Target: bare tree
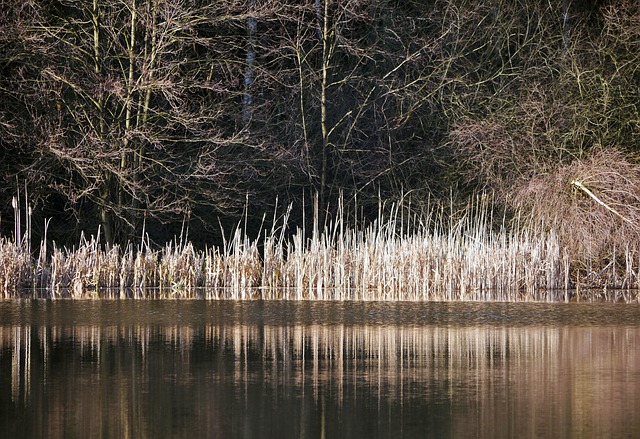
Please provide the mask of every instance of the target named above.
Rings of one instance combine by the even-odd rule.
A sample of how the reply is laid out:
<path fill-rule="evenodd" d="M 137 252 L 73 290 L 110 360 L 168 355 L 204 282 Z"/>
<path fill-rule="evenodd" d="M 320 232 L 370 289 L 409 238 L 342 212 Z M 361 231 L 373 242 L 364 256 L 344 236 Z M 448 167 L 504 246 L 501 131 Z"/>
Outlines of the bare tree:
<path fill-rule="evenodd" d="M 317 191 L 323 209 L 342 191 L 346 199 L 377 207 L 379 197 L 396 198 L 410 191 L 416 204 L 427 203 L 433 193 L 449 197 L 452 188 L 492 188 L 507 202 L 515 182 L 526 181 L 552 163 L 568 164 L 586 154 L 596 145 L 614 144 L 626 153 L 637 149 L 637 1 L 626 0 L 611 2 L 559 2 L 439 0 L 434 2 L 353 0 L 273 0 L 106 0 L 46 2 L 7 0 L 9 6 L 0 10 L 0 44 L 3 73 L 0 77 L 0 129 L 5 157 L 1 168 L 5 181 L 27 180 L 32 196 L 46 198 L 59 211 L 71 211 L 79 220 L 99 222 L 108 242 L 127 240 L 144 220 L 179 222 L 187 217 L 218 228 L 217 217 L 227 215 L 235 220 L 244 209 L 260 221 L 277 199 L 295 200 Z"/>
<path fill-rule="evenodd" d="M 68 206 L 79 212 L 94 205 L 107 242 L 129 238 L 144 215 L 167 219 L 189 216 L 195 203 L 207 204 L 221 212 L 229 206 L 242 205 L 243 191 L 233 174 L 238 172 L 233 149 L 244 142 L 235 131 L 224 131 L 222 113 L 216 103 L 234 94 L 233 84 L 215 80 L 214 63 L 199 59 L 199 53 L 220 56 L 215 50 L 214 35 L 208 35 L 207 30 L 214 26 L 220 11 L 206 5 L 188 5 L 184 2 L 156 0 L 94 0 L 90 3 L 63 1 L 53 11 L 38 3 L 29 4 L 32 17 L 24 36 L 25 44 L 39 57 L 42 67 L 37 78 L 25 78 L 39 98 L 25 109 L 38 130 L 32 134 L 39 151 L 39 158 L 30 165 L 31 176 L 43 173 L 48 176 L 48 185 L 67 198 Z M 234 21 L 232 8 L 225 20 Z"/>
<path fill-rule="evenodd" d="M 364 199 L 369 198 L 376 203 L 381 190 L 384 196 L 427 186 L 414 174 L 438 167 L 433 159 L 437 137 L 442 135 L 443 127 L 435 128 L 438 122 L 434 112 L 439 76 L 446 64 L 433 56 L 434 44 L 422 26 L 429 26 L 435 7 L 410 9 L 394 13 L 394 7 L 387 2 L 352 1 L 340 2 L 317 0 L 307 6 L 290 7 L 277 15 L 277 25 L 260 33 L 265 50 L 279 57 L 279 71 L 264 73 L 265 78 L 278 78 L 269 116 L 262 116 L 290 136 L 289 144 L 297 146 L 302 169 L 317 190 L 322 205 L 326 205 L 341 191 Z M 398 176 L 404 173 L 414 175 L 412 184 Z M 264 88 L 275 88 L 272 82 Z"/>

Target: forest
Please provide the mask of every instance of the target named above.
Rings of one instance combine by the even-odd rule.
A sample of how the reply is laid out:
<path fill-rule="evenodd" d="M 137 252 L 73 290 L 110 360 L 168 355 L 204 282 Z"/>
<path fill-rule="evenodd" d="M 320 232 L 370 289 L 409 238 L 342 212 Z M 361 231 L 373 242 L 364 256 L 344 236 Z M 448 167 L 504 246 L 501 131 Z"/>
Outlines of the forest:
<path fill-rule="evenodd" d="M 596 261 L 602 268 L 621 263 L 635 277 L 640 249 L 640 2 L 633 0 L 304 0 L 1 0 L 0 13 L 0 227 L 3 236 L 18 238 L 28 227 L 29 241 L 76 245 L 81 236 L 95 236 L 107 247 L 132 243 L 161 246 L 181 235 L 199 248 L 222 244 L 239 223 L 250 238 L 280 226 L 285 233 L 334 222 L 369 224 L 395 209 L 410 218 L 403 233 L 434 211 L 450 223 L 484 207 L 491 211 L 487 227 L 524 228 L 556 235 L 565 259 L 589 276 Z"/>

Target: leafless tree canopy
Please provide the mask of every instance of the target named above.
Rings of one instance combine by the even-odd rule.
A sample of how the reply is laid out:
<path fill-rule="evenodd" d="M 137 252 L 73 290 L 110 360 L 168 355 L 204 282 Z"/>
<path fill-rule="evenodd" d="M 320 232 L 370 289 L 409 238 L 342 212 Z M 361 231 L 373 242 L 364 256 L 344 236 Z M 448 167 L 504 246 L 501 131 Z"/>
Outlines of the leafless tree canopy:
<path fill-rule="evenodd" d="M 592 215 L 612 215 L 631 229 L 637 207 L 636 170 L 640 140 L 639 90 L 640 4 L 632 0 L 542 2 L 538 1 L 397 0 L 215 0 L 107 0 L 71 1 L 2 0 L 0 11 L 0 193 L 3 231 L 11 230 L 11 199 L 18 189 L 28 192 L 36 225 L 51 217 L 53 229 L 71 234 L 100 227 L 108 242 L 126 242 L 145 231 L 163 240 L 185 223 L 210 233 L 246 214 L 256 225 L 273 216 L 274 202 L 310 206 L 313 193 L 327 209 L 340 193 L 364 215 L 380 200 L 410 194 L 416 208 L 438 198 L 463 200 L 477 189 L 493 191 L 498 202 L 536 214 L 546 226 L 570 230 L 575 224 L 564 220 L 569 205 L 579 209 L 574 218 L 597 227 Z M 574 177 L 620 215 L 613 214 L 571 181 Z M 558 204 L 542 203 L 553 192 Z"/>

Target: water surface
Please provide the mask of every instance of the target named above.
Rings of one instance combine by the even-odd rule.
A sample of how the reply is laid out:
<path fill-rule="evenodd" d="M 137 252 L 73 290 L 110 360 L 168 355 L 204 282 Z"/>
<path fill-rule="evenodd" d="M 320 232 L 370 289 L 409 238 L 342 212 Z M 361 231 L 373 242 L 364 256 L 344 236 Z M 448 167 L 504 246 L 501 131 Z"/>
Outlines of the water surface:
<path fill-rule="evenodd" d="M 453 437 L 640 437 L 640 306 L 625 304 L 375 303 L 154 301 L 0 301 L 0 431 L 3 437 L 91 438 L 198 437 L 224 438 Z"/>

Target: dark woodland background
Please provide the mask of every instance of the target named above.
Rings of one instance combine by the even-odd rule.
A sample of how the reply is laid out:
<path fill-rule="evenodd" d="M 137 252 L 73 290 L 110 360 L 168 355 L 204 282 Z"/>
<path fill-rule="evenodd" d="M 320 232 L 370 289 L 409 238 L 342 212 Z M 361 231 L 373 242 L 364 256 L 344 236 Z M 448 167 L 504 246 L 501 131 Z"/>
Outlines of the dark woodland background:
<path fill-rule="evenodd" d="M 478 192 L 489 193 L 496 206 L 546 215 L 540 204 L 569 189 L 573 171 L 602 176 L 602 169 L 617 171 L 613 184 L 635 178 L 640 150 L 640 0 L 500 0 L 478 1 L 456 0 L 277 0 L 0 0 L 0 226 L 5 237 L 14 233 L 14 200 L 30 206 L 34 240 L 45 234 L 59 243 L 76 243 L 81 232 L 96 234 L 99 226 L 104 243 L 136 242 L 145 233 L 160 244 L 189 227 L 189 238 L 199 245 L 219 242 L 222 230 L 243 222 L 254 236 L 292 206 L 290 227 L 310 221 L 316 196 L 322 217 L 333 218 L 341 196 L 344 210 L 363 221 L 375 220 L 379 205 L 403 199 L 417 213 L 438 204 L 463 205 Z"/>

